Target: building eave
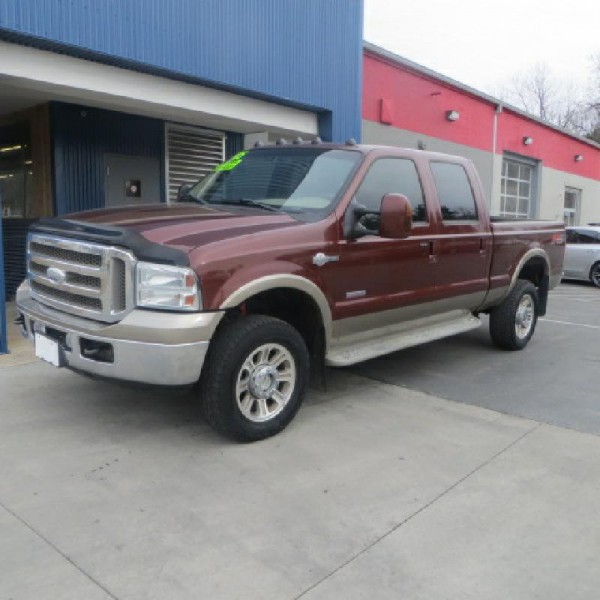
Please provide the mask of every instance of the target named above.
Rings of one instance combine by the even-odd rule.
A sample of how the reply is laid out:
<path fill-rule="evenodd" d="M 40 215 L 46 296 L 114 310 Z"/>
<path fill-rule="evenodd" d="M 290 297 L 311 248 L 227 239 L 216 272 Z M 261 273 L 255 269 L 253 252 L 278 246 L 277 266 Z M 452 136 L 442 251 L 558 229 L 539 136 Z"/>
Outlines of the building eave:
<path fill-rule="evenodd" d="M 449 77 L 367 41 L 363 41 L 363 47 L 366 53 L 385 59 L 406 69 L 427 78 L 435 80 L 444 85 L 453 88 L 485 102 L 508 111 L 533 122 L 595 148 L 600 151 L 600 144 L 565 129 L 557 126 L 500 99 L 487 94 Z"/>

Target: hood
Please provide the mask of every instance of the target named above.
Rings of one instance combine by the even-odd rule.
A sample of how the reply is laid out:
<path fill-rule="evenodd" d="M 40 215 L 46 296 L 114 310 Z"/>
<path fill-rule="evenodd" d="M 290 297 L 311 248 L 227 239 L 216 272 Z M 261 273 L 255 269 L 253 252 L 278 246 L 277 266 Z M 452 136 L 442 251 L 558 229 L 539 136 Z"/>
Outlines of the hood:
<path fill-rule="evenodd" d="M 157 205 L 127 206 L 122 208 L 104 209 L 71 214 L 63 218 L 101 225 L 110 225 L 124 227 L 138 233 L 151 242 L 179 249 L 187 254 L 199 246 L 222 240 L 300 225 L 301 223 L 288 215 L 280 213 L 272 213 L 250 207 L 219 207 L 200 205 L 179 204 L 173 205 L 161 204 Z"/>

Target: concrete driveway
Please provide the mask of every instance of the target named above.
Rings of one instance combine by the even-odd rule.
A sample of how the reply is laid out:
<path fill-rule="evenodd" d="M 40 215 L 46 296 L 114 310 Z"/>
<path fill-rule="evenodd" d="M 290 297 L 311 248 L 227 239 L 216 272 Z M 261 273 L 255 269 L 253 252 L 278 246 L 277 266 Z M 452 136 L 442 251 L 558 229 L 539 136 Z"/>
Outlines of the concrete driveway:
<path fill-rule="evenodd" d="M 328 394 L 312 391 L 294 423 L 277 438 L 250 445 L 236 445 L 217 436 L 200 421 L 190 392 L 136 389 L 92 381 L 40 363 L 4 366 L 0 363 L 0 600 L 97 599 L 359 599 L 592 599 L 600 587 L 600 459 L 600 437 L 443 398 L 339 370 L 332 373 Z"/>

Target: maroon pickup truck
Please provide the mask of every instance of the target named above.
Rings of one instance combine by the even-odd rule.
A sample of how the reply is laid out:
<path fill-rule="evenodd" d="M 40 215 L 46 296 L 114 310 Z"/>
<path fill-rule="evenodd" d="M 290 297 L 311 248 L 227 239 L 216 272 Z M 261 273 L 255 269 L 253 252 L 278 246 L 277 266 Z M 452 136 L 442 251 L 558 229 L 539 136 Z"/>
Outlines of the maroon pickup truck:
<path fill-rule="evenodd" d="M 34 340 L 37 356 L 53 364 L 96 376 L 163 385 L 196 384 L 207 421 L 219 431 L 240 440 L 257 440 L 280 432 L 298 411 L 310 376 L 323 374 L 325 365 L 343 366 L 478 327 L 481 313 L 489 314 L 491 337 L 499 348 L 521 350 L 532 337 L 538 316 L 545 313 L 548 293 L 561 278 L 565 238 L 564 225 L 558 222 L 490 220 L 474 164 L 460 157 L 389 147 L 300 143 L 260 147 L 237 154 L 195 185 L 180 189 L 179 203 L 87 212 L 38 222 L 31 229 L 28 241 L 28 278 L 18 291 L 17 302 L 23 332 Z"/>

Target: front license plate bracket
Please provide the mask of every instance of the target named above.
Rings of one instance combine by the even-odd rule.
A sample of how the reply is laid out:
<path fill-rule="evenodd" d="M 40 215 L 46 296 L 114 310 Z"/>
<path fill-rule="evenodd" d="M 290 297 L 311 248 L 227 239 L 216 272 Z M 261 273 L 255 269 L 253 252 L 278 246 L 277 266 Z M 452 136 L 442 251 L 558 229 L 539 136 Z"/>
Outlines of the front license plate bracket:
<path fill-rule="evenodd" d="M 62 351 L 58 342 L 37 332 L 35 334 L 35 356 L 49 363 L 58 368 L 64 366 L 64 363 Z"/>

